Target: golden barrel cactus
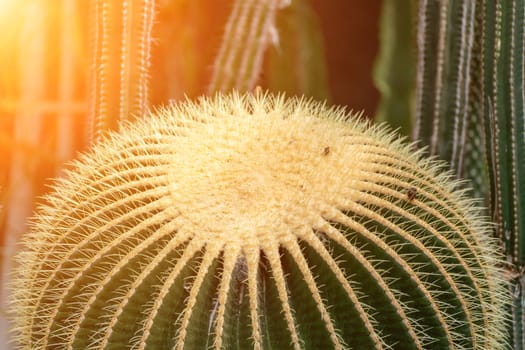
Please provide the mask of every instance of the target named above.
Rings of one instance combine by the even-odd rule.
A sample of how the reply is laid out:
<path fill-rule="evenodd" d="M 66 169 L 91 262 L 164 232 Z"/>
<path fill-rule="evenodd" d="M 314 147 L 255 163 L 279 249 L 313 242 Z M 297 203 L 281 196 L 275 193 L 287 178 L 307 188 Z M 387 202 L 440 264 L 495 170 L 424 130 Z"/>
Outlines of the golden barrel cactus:
<path fill-rule="evenodd" d="M 476 214 L 476 208 L 453 188 L 456 184 L 433 161 L 425 160 L 383 127 L 370 126 L 341 110 L 310 101 L 258 93 L 244 96 L 233 93 L 170 106 L 111 135 L 77 161 L 64 179 L 58 181 L 45 206 L 40 208 L 26 237 L 11 283 L 14 340 L 24 349 L 398 349 L 497 349 L 505 347 L 503 327 L 507 295 L 494 242 L 490 238 L 487 222 Z"/>

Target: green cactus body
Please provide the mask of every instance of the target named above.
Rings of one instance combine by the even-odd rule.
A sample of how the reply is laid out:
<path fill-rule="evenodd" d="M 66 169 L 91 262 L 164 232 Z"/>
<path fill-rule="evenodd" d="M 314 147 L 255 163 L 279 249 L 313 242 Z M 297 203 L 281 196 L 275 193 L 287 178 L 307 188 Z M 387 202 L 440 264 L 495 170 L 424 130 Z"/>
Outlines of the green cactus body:
<path fill-rule="evenodd" d="M 383 127 L 371 127 L 340 110 L 309 101 L 261 94 L 243 96 L 232 94 L 171 106 L 110 136 L 75 163 L 67 178 L 58 182 L 46 205 L 39 210 L 18 256 L 19 266 L 12 279 L 13 332 L 20 348 L 35 349 L 291 349 L 421 349 L 425 348 L 504 349 L 503 310 L 508 300 L 504 282 L 497 266 L 500 261 L 484 220 L 477 215 L 474 206 L 453 189 L 455 184 L 433 161 L 424 160 Z"/>

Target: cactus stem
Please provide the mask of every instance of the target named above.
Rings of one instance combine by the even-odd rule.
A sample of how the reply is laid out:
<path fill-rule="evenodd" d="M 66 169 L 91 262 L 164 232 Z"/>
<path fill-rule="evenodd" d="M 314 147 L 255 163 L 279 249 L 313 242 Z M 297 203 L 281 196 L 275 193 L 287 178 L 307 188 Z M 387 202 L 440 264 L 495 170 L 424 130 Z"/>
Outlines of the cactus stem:
<path fill-rule="evenodd" d="M 400 140 L 379 125 L 371 127 L 351 118 L 342 111 L 309 101 L 262 94 L 240 96 L 235 93 L 169 107 L 141 121 L 126 125 L 120 133 L 113 133 L 77 162 L 37 215 L 17 261 L 23 262 L 14 279 L 13 310 L 17 311 L 15 331 L 24 346 L 40 348 L 59 346 L 66 349 L 151 348 L 255 348 L 334 349 L 357 348 L 386 349 L 401 343 L 413 349 L 437 348 L 504 348 L 503 309 L 509 299 L 498 266 L 502 258 L 495 252 L 488 226 L 475 207 L 455 189 L 456 181 L 431 160 L 424 161 Z"/>

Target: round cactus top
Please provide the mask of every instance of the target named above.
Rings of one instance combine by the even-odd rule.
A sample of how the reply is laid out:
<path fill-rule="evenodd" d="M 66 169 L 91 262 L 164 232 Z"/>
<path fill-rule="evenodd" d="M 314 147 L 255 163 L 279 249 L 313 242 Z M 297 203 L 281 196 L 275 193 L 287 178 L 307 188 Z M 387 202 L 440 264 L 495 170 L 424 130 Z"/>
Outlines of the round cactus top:
<path fill-rule="evenodd" d="M 166 154 L 169 164 L 166 168 L 166 176 L 174 203 L 177 208 L 182 231 L 189 231 L 195 238 L 208 244 L 227 245 L 257 249 L 295 239 L 323 223 L 322 214 L 333 206 L 350 201 L 358 202 L 361 182 L 368 176 L 362 166 L 369 162 L 369 153 L 365 151 L 366 141 L 356 136 L 358 125 L 328 118 L 330 110 L 302 101 L 285 102 L 282 98 L 261 97 L 249 100 L 238 97 L 203 102 L 208 110 L 206 114 L 198 113 L 200 121 L 196 123 L 190 112 L 190 119 L 184 122 L 181 130 L 173 129 L 185 136 L 173 139 Z M 187 114 L 180 113 L 179 121 Z"/>
<path fill-rule="evenodd" d="M 453 188 L 457 184 L 432 161 L 424 159 L 383 127 L 371 126 L 344 112 L 312 101 L 265 94 L 243 95 L 232 93 L 169 106 L 136 123 L 126 125 L 77 161 L 64 179 L 58 181 L 47 205 L 40 208 L 25 239 L 12 285 L 12 305 L 15 340 L 27 348 L 99 349 L 132 347 L 137 349 L 194 348 L 287 348 L 304 349 L 387 348 L 402 344 L 408 348 L 477 348 L 496 349 L 504 347 L 504 308 L 508 298 L 498 265 L 500 260 L 486 222 L 466 199 Z"/>

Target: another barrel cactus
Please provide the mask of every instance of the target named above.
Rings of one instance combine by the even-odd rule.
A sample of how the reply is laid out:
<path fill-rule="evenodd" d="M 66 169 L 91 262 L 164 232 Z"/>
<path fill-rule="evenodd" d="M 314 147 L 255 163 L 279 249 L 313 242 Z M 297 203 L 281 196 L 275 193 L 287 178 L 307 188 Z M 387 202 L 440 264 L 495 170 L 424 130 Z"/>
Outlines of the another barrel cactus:
<path fill-rule="evenodd" d="M 242 96 L 234 93 L 168 107 L 111 135 L 76 162 L 64 180 L 59 180 L 46 205 L 39 210 L 25 239 L 12 284 L 13 331 L 22 349 L 380 349 L 500 349 L 505 347 L 504 308 L 508 300 L 496 246 L 489 236 L 489 224 L 477 215 L 474 205 L 453 189 L 456 184 L 432 160 L 425 160 L 383 127 L 371 126 L 340 110 L 307 100 L 260 94 Z"/>

